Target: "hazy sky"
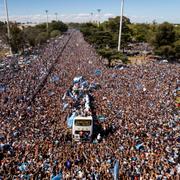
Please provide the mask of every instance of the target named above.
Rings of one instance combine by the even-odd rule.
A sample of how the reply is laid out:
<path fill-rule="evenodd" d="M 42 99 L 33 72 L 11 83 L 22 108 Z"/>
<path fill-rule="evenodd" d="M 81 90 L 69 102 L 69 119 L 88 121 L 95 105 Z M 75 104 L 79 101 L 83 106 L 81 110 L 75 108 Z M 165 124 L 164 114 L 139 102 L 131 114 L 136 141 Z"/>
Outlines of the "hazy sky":
<path fill-rule="evenodd" d="M 101 21 L 102 21 L 110 17 L 116 16 L 120 14 L 120 4 L 121 0 L 7 0 L 9 9 L 10 20 L 22 21 L 24 22 L 29 21 L 38 22 L 42 22 L 46 20 L 45 12 L 46 8 L 49 12 L 49 19 L 51 20 L 55 19 L 55 12 L 59 13 L 57 18 L 67 22 L 73 21 L 74 22 L 82 22 L 92 20 L 98 20 L 97 9 L 101 9 Z M 132 22 L 151 22 L 155 20 L 159 22 L 167 21 L 175 23 L 180 23 L 180 0 L 125 0 L 125 5 L 124 14 L 130 18 Z M 0 20 L 5 20 L 4 11 L 4 0 L 0 0 Z M 93 14 L 93 16 L 90 15 L 91 11 Z"/>

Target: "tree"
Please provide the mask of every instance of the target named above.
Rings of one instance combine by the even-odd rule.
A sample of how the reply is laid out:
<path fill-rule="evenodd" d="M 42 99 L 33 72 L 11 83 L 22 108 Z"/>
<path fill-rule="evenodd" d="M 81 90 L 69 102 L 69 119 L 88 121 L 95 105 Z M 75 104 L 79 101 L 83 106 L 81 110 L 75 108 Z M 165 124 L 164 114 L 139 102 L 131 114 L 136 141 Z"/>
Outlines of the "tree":
<path fill-rule="evenodd" d="M 109 20 L 104 22 L 103 25 L 104 23 L 104 28 L 109 31 L 111 32 L 118 33 L 119 33 L 120 19 L 120 17 L 118 16 L 114 18 L 109 18 Z M 128 27 L 128 24 L 132 24 L 130 23 L 130 19 L 126 17 L 123 17 L 123 23 L 122 27 L 123 27 L 122 31 L 124 34 L 126 29 L 127 31 Z"/>
<path fill-rule="evenodd" d="M 22 30 L 18 28 L 17 24 L 11 24 L 11 37 L 10 41 L 11 47 L 13 52 L 16 53 L 20 50 L 24 50 L 23 49 L 25 45 L 25 41 L 24 34 Z"/>
<path fill-rule="evenodd" d="M 68 28 L 68 26 L 62 22 L 60 21 L 52 21 L 49 25 L 49 31 L 51 32 L 55 30 L 58 30 L 62 32 L 66 32 Z"/>
<path fill-rule="evenodd" d="M 111 36 L 110 32 L 102 31 L 97 31 L 94 35 L 94 43 L 95 43 L 97 48 L 104 48 L 108 46 L 109 47 L 111 43 L 112 38 L 112 34 Z"/>
<path fill-rule="evenodd" d="M 24 34 L 27 44 L 29 44 L 31 46 L 35 46 L 36 44 L 36 39 L 38 35 L 41 31 L 39 28 L 33 27 L 29 27 L 24 29 Z"/>
<path fill-rule="evenodd" d="M 174 43 L 175 51 L 176 55 L 175 55 L 177 59 L 180 59 L 180 40 L 178 40 Z"/>
<path fill-rule="evenodd" d="M 47 30 L 47 28 L 46 23 L 41 23 L 43 24 L 39 24 L 35 26 L 38 30 L 39 29 L 40 32 L 46 32 Z"/>
<path fill-rule="evenodd" d="M 55 37 L 60 35 L 62 33 L 58 30 L 53 30 L 52 32 L 51 30 L 50 37 Z"/>
<path fill-rule="evenodd" d="M 167 59 L 173 58 L 175 55 L 175 50 L 172 46 L 168 45 L 163 45 L 165 46 L 161 46 L 155 50 L 155 52 L 156 54 L 161 56 Z"/>
<path fill-rule="evenodd" d="M 8 43 L 7 31 L 6 24 L 0 21 L 0 39 L 4 42 L 2 43 L 8 44 L 9 42 Z"/>
<path fill-rule="evenodd" d="M 169 23 L 165 22 L 166 23 L 160 24 L 157 28 L 157 30 L 154 36 L 154 38 L 152 44 L 154 45 L 155 49 L 155 54 L 160 55 L 163 57 L 167 58 L 168 60 L 175 61 L 180 58 L 180 43 L 178 38 L 179 34 L 179 32 L 177 28 L 175 32 L 175 26 Z"/>
<path fill-rule="evenodd" d="M 29 27 L 24 29 L 25 38 L 27 43 L 31 46 L 34 46 L 38 44 L 41 44 L 47 41 L 47 39 L 51 37 L 55 37 L 61 34 L 61 32 L 63 32 L 67 31 L 67 25 L 59 21 L 58 22 L 54 21 L 53 20 L 50 24 L 49 22 L 49 34 L 47 34 L 46 23 L 44 23 L 37 25 L 34 27 Z"/>
<path fill-rule="evenodd" d="M 179 25 L 175 25 L 174 29 L 175 29 L 176 34 L 176 38 L 178 38 L 179 40 L 180 36 L 180 23 Z"/>
<path fill-rule="evenodd" d="M 156 33 L 155 34 L 154 42 L 153 43 L 156 48 L 159 48 L 161 46 L 172 45 L 174 43 L 175 39 L 175 34 L 174 27 L 173 25 L 166 22 L 164 23 L 159 25 L 159 26 Z"/>
<path fill-rule="evenodd" d="M 72 23 L 68 23 L 68 27 L 72 29 L 79 29 L 80 30 L 81 29 L 81 25 L 83 24 L 79 23 L 74 23 L 70 22 Z"/>
<path fill-rule="evenodd" d="M 131 23 L 130 28 L 132 32 L 132 39 L 133 39 L 137 42 L 148 42 L 149 40 L 150 35 L 149 35 L 151 31 L 150 32 L 151 28 L 149 24 L 142 23 L 142 24 L 137 23 L 139 24 L 132 24 Z"/>
<path fill-rule="evenodd" d="M 102 57 L 107 58 L 108 62 L 108 67 L 111 67 L 112 61 L 113 60 L 120 60 L 124 63 L 127 63 L 128 60 L 126 56 L 125 56 L 121 53 L 114 49 L 110 49 L 102 48 L 104 49 L 99 49 L 98 52 Z"/>
<path fill-rule="evenodd" d="M 110 18 L 107 22 L 106 20 L 102 25 L 103 26 L 105 31 L 110 31 L 108 32 L 112 33 L 112 41 L 111 46 L 112 48 L 116 48 L 117 47 L 118 39 L 119 30 L 120 22 L 120 17 L 118 16 L 114 18 Z M 126 17 L 123 17 L 122 34 L 121 42 L 122 44 L 122 48 L 125 48 L 127 46 L 128 42 L 132 41 L 131 40 L 131 31 L 129 27 L 130 23 L 130 19 Z"/>
<path fill-rule="evenodd" d="M 118 39 L 119 29 L 119 23 L 120 17 L 115 17 L 117 18 L 111 18 L 100 25 L 99 28 L 96 24 L 90 23 L 86 23 L 82 24 L 80 29 L 83 34 L 85 38 L 89 43 L 93 44 L 99 54 L 108 60 L 108 66 L 111 67 L 112 61 L 113 60 L 121 60 L 126 63 L 127 62 L 127 58 L 121 53 L 120 54 L 117 50 Z M 123 19 L 122 46 L 125 47 L 130 40 L 131 36 L 131 31 L 128 26 L 130 24 L 130 20 L 128 18 L 124 17 Z"/>
<path fill-rule="evenodd" d="M 47 32 L 41 32 L 41 34 L 40 32 L 36 38 L 36 43 L 38 44 L 42 44 L 46 42 L 48 40 L 49 36 Z"/>

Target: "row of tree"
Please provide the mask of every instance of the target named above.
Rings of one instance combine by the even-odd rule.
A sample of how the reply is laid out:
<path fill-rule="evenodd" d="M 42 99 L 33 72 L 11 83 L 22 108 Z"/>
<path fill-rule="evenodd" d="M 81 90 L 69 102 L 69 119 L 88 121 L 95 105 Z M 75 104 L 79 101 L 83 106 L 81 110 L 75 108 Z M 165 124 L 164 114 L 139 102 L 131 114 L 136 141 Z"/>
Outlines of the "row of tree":
<path fill-rule="evenodd" d="M 25 28 L 21 27 L 15 23 L 10 23 L 11 35 L 10 41 L 8 41 L 7 34 L 6 24 L 0 21 L 0 38 L 6 43 L 10 43 L 11 46 L 14 53 L 21 51 L 25 48 L 31 46 L 35 46 L 42 43 L 46 42 L 49 38 L 57 36 L 66 31 L 67 31 L 68 27 L 80 29 L 84 36 L 87 41 L 92 44 L 97 49 L 98 53 L 109 60 L 109 66 L 111 66 L 111 61 L 115 59 L 121 59 L 124 63 L 128 62 L 127 56 L 117 51 L 118 36 L 119 30 L 119 17 L 114 17 L 116 18 L 111 18 L 107 21 L 104 22 L 99 25 L 92 23 L 85 23 L 81 24 L 75 23 L 71 23 L 67 25 L 60 21 L 52 21 L 49 25 L 48 32 L 47 30 L 46 23 L 40 24 L 33 27 L 30 26 Z M 172 60 L 176 60 L 180 59 L 180 25 L 174 25 L 166 22 L 162 24 L 157 24 L 155 21 L 151 24 L 144 24 L 146 23 L 139 24 L 131 23 L 127 17 L 123 17 L 122 40 L 122 46 L 121 46 L 123 50 L 127 48 L 129 43 L 138 42 L 146 42 L 150 44 L 154 47 L 154 53 L 168 59 Z"/>
<path fill-rule="evenodd" d="M 180 31 L 178 31 L 178 28 L 175 28 L 174 25 L 170 24 L 166 22 L 162 24 L 161 24 L 157 27 L 157 31 L 156 31 L 152 40 L 152 43 L 155 48 L 155 54 L 162 56 L 168 59 L 173 61 L 174 60 L 180 59 Z M 177 31 L 174 30 L 176 29 Z"/>
<path fill-rule="evenodd" d="M 174 25 L 166 22 L 162 24 L 157 24 L 155 21 L 151 24 L 144 24 L 146 23 L 139 24 L 131 23 L 129 18 L 123 17 L 122 40 L 122 49 L 126 49 L 129 43 L 147 42 L 154 47 L 154 53 L 161 56 L 169 60 L 175 61 L 180 59 L 180 25 Z M 97 50 L 103 57 L 108 57 L 110 66 L 112 59 L 120 59 L 124 61 L 122 62 L 127 62 L 127 58 L 121 53 L 117 52 L 117 47 L 119 28 L 119 17 L 114 17 L 116 18 L 111 18 L 103 23 L 99 26 L 96 24 L 91 23 L 79 24 L 74 24 L 74 26 L 78 26 L 84 35 L 86 40 L 94 45 Z"/>
<path fill-rule="evenodd" d="M 116 60 L 117 59 L 121 60 L 125 63 L 129 62 L 128 61 L 127 56 L 126 56 L 122 53 L 117 51 L 118 36 L 119 26 L 119 17 L 115 17 L 117 18 L 112 18 L 107 21 L 106 21 L 99 26 L 95 24 L 91 23 L 86 23 L 81 25 L 80 29 L 82 33 L 83 33 L 86 40 L 92 44 L 93 44 L 99 54 L 104 57 L 108 59 L 108 65 L 111 66 L 111 64 L 112 60 Z M 124 16 L 123 21 L 122 40 L 122 48 L 124 49 L 129 41 L 130 41 L 130 30 L 128 25 L 130 24 L 130 20 Z"/>
<path fill-rule="evenodd" d="M 18 53 L 16 52 L 22 51 L 26 48 L 30 46 L 34 46 L 43 44 L 43 43 L 47 42 L 48 39 L 54 37 L 61 35 L 62 33 L 67 31 L 68 27 L 67 25 L 60 21 L 51 21 L 53 22 L 49 23 L 48 30 L 46 24 L 46 23 L 41 24 L 31 27 L 33 26 L 26 27 L 26 28 L 16 23 L 10 23 L 11 36 L 10 40 L 8 40 L 7 35 L 6 24 L 2 22 L 0 22 L 0 32 L 4 42 L 10 44 L 10 45 L 12 48 L 13 53 Z"/>

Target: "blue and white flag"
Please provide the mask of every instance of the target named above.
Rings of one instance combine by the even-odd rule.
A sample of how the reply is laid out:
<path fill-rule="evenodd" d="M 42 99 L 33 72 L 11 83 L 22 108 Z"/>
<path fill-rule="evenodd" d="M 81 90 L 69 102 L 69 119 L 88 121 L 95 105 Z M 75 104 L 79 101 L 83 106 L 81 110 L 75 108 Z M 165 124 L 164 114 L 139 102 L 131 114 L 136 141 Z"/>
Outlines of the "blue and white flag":
<path fill-rule="evenodd" d="M 115 162 L 113 176 L 114 174 L 114 180 L 118 180 L 119 174 L 119 161 L 117 159 Z"/>

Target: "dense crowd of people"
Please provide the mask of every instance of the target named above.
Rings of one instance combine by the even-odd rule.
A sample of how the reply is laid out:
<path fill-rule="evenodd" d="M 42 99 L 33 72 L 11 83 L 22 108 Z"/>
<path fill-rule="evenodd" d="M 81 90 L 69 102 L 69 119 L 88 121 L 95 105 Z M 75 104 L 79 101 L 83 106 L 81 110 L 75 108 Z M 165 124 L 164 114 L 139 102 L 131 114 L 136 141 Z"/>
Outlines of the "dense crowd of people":
<path fill-rule="evenodd" d="M 69 34 L 63 37 L 49 43 L 33 61 L 27 68 L 16 71 L 3 72 L 0 76 L 0 94 L 1 98 L 0 105 L 0 120 L 1 124 L 0 135 L 0 179 L 90 179 L 94 180 L 103 179 L 113 179 L 115 162 L 119 162 L 119 166 L 118 170 L 120 179 L 139 179 L 148 180 L 175 179 L 180 177 L 180 156 L 179 152 L 180 144 L 180 125 L 178 111 L 175 106 L 174 91 L 179 85 L 179 76 L 180 66 L 177 64 L 164 64 L 152 63 L 138 66 L 134 65 L 120 70 L 110 69 L 106 68 L 102 62 L 102 58 L 98 56 L 92 46 L 85 42 L 82 35 L 79 31 L 75 31 L 63 52 L 61 57 L 59 53 L 69 38 Z M 70 131 L 67 127 L 66 117 L 70 112 L 69 108 L 64 109 L 64 105 L 63 96 L 72 83 L 72 79 L 77 76 L 83 76 L 88 82 L 99 84 L 101 88 L 93 92 L 96 116 L 105 117 L 96 123 L 102 127 L 98 136 L 92 143 L 72 143 L 71 138 Z"/>

